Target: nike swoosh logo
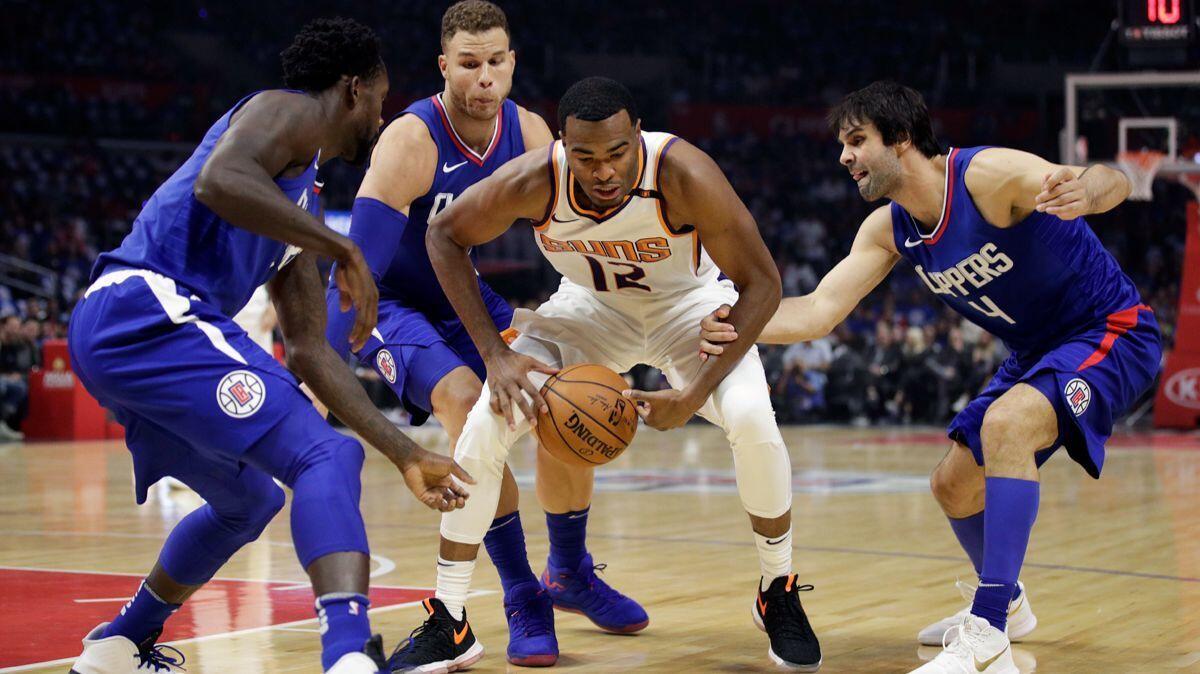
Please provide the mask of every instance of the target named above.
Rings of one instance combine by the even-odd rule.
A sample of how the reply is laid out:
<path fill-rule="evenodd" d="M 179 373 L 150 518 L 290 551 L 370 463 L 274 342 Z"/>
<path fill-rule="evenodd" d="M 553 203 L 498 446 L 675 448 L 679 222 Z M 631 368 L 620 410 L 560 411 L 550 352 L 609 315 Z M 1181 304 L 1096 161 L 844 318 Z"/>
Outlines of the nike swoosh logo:
<path fill-rule="evenodd" d="M 582 518 L 587 516 L 587 513 L 582 513 L 584 514 L 580 514 L 568 515 L 568 519 L 577 519 Z"/>
<path fill-rule="evenodd" d="M 444 563 L 440 561 L 439 561 L 438 560 L 437 565 L 443 567 L 450 567 L 454 564 Z"/>
<path fill-rule="evenodd" d="M 977 672 L 983 672 L 1009 649 L 1006 645 L 1006 648 L 1001 651 L 994 656 L 982 662 L 973 656 L 972 657 Z"/>
<path fill-rule="evenodd" d="M 454 641 L 455 645 L 460 645 L 467 633 L 469 629 L 469 623 L 464 622 L 463 626 L 461 630 L 454 630 Z"/>
<path fill-rule="evenodd" d="M 442 168 L 442 172 L 448 174 L 454 171 L 468 163 L 467 161 L 464 161 L 452 166 L 447 162 L 445 162 Z"/>
<path fill-rule="evenodd" d="M 769 545 L 777 545 L 790 537 L 787 535 L 785 535 L 774 541 L 768 539 L 766 542 Z"/>
<path fill-rule="evenodd" d="M 920 239 L 916 241 L 911 240 L 906 238 L 904 244 L 906 248 L 913 248 L 926 242 Z"/>
<path fill-rule="evenodd" d="M 555 215 L 552 215 L 551 219 L 555 222 L 561 223 L 565 223 L 576 222 L 580 220 L 580 218 L 575 218 L 567 220 L 558 219 Z"/>

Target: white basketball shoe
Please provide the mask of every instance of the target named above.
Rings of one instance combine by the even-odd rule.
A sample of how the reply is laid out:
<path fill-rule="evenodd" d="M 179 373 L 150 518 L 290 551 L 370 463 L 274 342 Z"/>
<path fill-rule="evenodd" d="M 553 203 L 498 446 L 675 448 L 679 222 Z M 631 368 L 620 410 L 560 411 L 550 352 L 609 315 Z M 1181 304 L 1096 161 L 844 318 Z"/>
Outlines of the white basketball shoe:
<path fill-rule="evenodd" d="M 83 640 L 83 652 L 71 667 L 70 674 L 141 674 L 155 672 L 160 674 L 185 671 L 181 666 L 184 661 L 183 654 L 172 646 L 154 644 L 151 638 L 149 645 L 142 648 L 124 636 L 116 635 L 104 638 L 99 638 L 109 623 L 102 623 L 91 631 Z"/>
<path fill-rule="evenodd" d="M 1020 674 L 1014 663 L 1010 641 L 1006 634 L 993 626 L 986 620 L 968 613 L 959 624 L 947 631 L 944 650 L 931 661 L 914 670 L 909 674 Z"/>
<path fill-rule="evenodd" d="M 366 643 L 361 652 L 348 653 L 339 658 L 331 668 L 327 670 L 325 674 L 376 674 L 380 672 L 389 672 L 383 653 L 382 642 L 380 635 L 374 635 Z"/>
<path fill-rule="evenodd" d="M 925 627 L 918 634 L 919 643 L 928 646 L 941 646 L 948 630 L 959 625 L 965 616 L 969 614 L 974 598 L 976 587 L 957 579 L 956 585 L 968 605 L 955 614 Z M 1018 581 L 1021 592 L 1018 597 L 1010 602 L 1007 621 L 1007 631 L 1009 639 L 1013 642 L 1018 642 L 1033 632 L 1037 625 L 1037 619 L 1032 611 L 1025 586 Z"/>

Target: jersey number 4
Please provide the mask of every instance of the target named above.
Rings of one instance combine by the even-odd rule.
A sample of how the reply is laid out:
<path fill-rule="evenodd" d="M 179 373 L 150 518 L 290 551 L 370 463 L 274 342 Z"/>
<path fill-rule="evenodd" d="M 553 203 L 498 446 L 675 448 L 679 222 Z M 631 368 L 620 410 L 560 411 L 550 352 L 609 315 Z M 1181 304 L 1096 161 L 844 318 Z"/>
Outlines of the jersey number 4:
<path fill-rule="evenodd" d="M 995 318 L 999 318 L 1011 325 L 1015 325 L 1015 321 L 1002 310 L 987 295 L 978 297 L 979 301 L 984 307 L 972 300 L 967 301 L 970 306 L 988 317 Z"/>
<path fill-rule="evenodd" d="M 637 282 L 645 277 L 645 272 L 643 268 L 637 265 L 621 262 L 607 261 L 608 265 L 624 268 L 628 268 L 628 272 L 612 271 L 613 278 L 616 289 L 632 288 L 649 292 L 652 288 Z M 607 272 L 603 263 L 591 256 L 583 256 L 589 266 L 593 279 L 594 285 L 597 291 L 606 292 L 610 290 L 607 278 Z"/>

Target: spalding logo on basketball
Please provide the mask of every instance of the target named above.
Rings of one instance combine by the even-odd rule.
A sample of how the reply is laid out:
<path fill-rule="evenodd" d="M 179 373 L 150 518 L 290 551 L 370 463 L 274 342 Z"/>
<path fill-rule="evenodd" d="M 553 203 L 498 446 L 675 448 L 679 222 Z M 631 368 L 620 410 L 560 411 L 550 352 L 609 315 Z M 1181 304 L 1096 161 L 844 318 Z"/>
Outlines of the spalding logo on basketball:
<path fill-rule="evenodd" d="M 1090 402 L 1091 396 L 1091 391 L 1089 385 L 1083 379 L 1076 378 L 1069 381 L 1065 387 L 1064 392 L 1066 399 L 1076 417 L 1081 416 L 1086 410 Z"/>
<path fill-rule="evenodd" d="M 226 414 L 235 418 L 243 418 L 253 415 L 262 405 L 265 400 L 266 393 L 263 381 L 255 373 L 245 370 L 237 370 L 226 375 L 218 385 L 216 395 L 218 403 Z"/>
<path fill-rule="evenodd" d="M 577 465 L 593 466 L 605 464 L 619 456 L 633 439 L 637 429 L 638 417 L 634 403 L 620 393 L 628 386 L 623 377 L 603 365 L 583 364 L 569 367 L 550 377 L 540 391 L 550 411 L 538 414 L 536 430 L 541 447 L 560 461 Z"/>
<path fill-rule="evenodd" d="M 1200 368 L 1192 368 L 1178 371 L 1167 381 L 1164 392 L 1169 400 L 1177 405 L 1192 409 L 1200 409 Z"/>
<path fill-rule="evenodd" d="M 377 367 L 380 372 L 390 384 L 395 384 L 397 376 L 396 366 L 393 355 L 386 349 L 382 349 L 377 353 L 376 360 Z"/>

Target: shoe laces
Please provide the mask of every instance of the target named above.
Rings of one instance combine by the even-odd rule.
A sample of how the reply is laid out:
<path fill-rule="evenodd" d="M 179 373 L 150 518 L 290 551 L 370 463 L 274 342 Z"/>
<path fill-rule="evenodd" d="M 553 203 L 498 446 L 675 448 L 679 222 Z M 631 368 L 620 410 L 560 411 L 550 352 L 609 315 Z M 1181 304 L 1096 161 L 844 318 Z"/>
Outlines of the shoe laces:
<path fill-rule="evenodd" d="M 513 622 L 517 632 L 525 637 L 543 636 L 552 633 L 546 620 L 540 619 L 536 612 L 537 608 L 536 604 L 542 600 L 544 593 L 543 589 L 512 608 L 508 613 L 509 620 Z"/>
<path fill-rule="evenodd" d="M 592 593 L 592 600 L 588 603 L 595 604 L 598 600 L 608 605 L 613 605 L 626 599 L 625 595 L 616 590 L 596 575 L 599 572 L 603 572 L 607 567 L 607 563 L 600 563 L 594 565 L 582 580 L 587 582 L 589 589 Z"/>
<path fill-rule="evenodd" d="M 972 619 L 968 614 L 957 624 L 948 629 L 943 636 L 942 641 L 944 652 L 954 655 L 967 655 L 975 652 L 981 645 L 986 636 L 986 632 L 982 630 L 973 628 Z M 950 638 L 953 633 L 954 637 Z"/>
<path fill-rule="evenodd" d="M 426 621 L 412 631 L 408 639 L 397 646 L 389 660 L 404 657 L 410 654 L 417 657 L 418 661 L 423 661 L 423 656 L 430 655 L 438 655 L 449 650 L 453 642 L 451 633 L 453 629 L 446 620 L 431 615 Z"/>
<path fill-rule="evenodd" d="M 185 661 L 185 657 L 181 651 L 174 647 L 166 644 L 153 644 L 140 649 L 136 657 L 140 660 L 138 670 L 143 670 L 156 672 L 163 671 L 167 672 L 180 671 L 187 671 L 182 666 Z"/>
<path fill-rule="evenodd" d="M 774 618 L 779 618 L 780 634 L 796 638 L 806 639 L 811 631 L 807 617 L 802 608 L 798 593 L 816 590 L 813 584 L 796 585 L 791 590 L 786 592 L 786 600 L 781 602 L 775 601 L 768 602 L 766 614 L 772 616 L 774 624 Z"/>

